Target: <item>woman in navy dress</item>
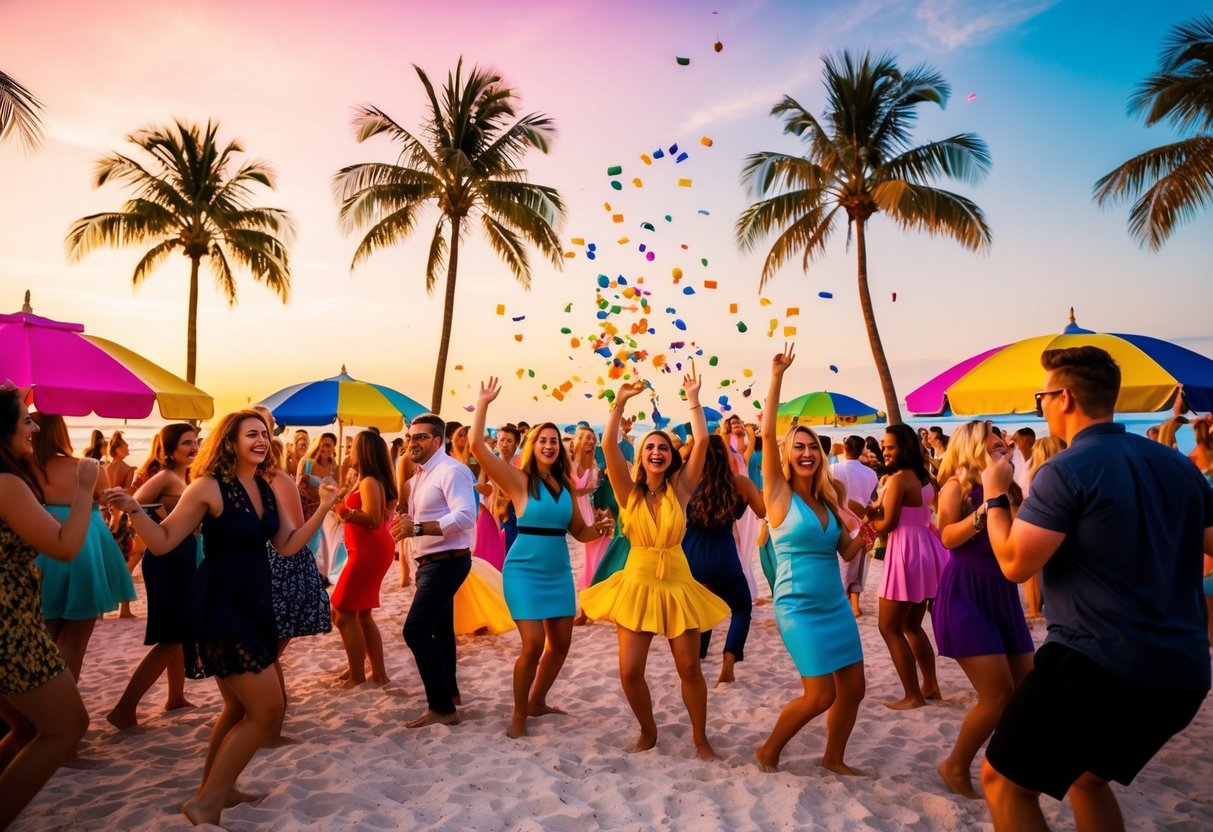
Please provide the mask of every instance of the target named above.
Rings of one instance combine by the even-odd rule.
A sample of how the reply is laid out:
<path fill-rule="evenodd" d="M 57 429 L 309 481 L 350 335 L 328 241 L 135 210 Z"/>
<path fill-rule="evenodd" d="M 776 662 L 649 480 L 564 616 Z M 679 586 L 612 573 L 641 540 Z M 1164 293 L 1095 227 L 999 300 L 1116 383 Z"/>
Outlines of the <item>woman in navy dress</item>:
<path fill-rule="evenodd" d="M 235 790 L 237 777 L 282 718 L 283 698 L 278 676 L 269 670 L 277 657 L 278 639 L 265 546 L 268 540 L 283 555 L 292 555 L 305 545 L 337 497 L 336 484 L 328 479 L 320 485 L 321 506 L 311 519 L 297 529 L 287 515 L 280 516 L 270 483 L 275 474 L 269 427 L 261 415 L 248 409 L 223 417 L 191 467 L 191 481 L 174 510 L 158 525 L 130 495 L 112 488 L 105 493 L 110 506 L 130 513 L 136 530 L 152 552 L 170 552 L 201 524 L 205 556 L 192 582 L 187 607 L 191 638 L 183 645 L 187 677 L 215 676 L 224 704 L 212 732 L 202 782 L 197 793 L 180 808 L 193 824 L 219 823 L 223 807 L 245 797 Z"/>
<path fill-rule="evenodd" d="M 478 405 L 470 435 L 472 452 L 488 475 L 510 498 L 518 518 L 518 536 L 506 555 L 502 573 L 505 598 L 523 641 L 513 674 L 514 709 L 506 736 L 517 738 L 526 735 L 527 717 L 566 712 L 547 704 L 546 697 L 566 659 L 570 645 L 576 602 L 566 532 L 583 543 L 599 539 L 605 530 L 584 523 L 580 512 L 574 511 L 570 465 L 558 427 L 545 422 L 527 435 L 518 469 L 491 452 L 484 440 L 488 406 L 501 391 L 496 378 L 481 386 Z"/>
<path fill-rule="evenodd" d="M 791 428 L 780 447 L 775 436 L 782 376 L 794 359 L 794 347 L 786 348 L 772 360 L 772 377 L 763 413 L 762 432 L 764 448 L 763 494 L 776 557 L 776 577 L 773 591 L 775 614 L 780 633 L 802 679 L 803 695 L 784 706 L 768 739 L 754 751 L 756 760 L 763 771 L 777 771 L 781 754 L 787 743 L 811 720 L 828 710 L 826 746 L 821 764 L 829 770 L 846 775 L 861 774 L 844 763 L 845 749 L 866 689 L 861 642 L 837 564 L 837 555 L 848 561 L 861 553 L 862 539 L 851 535 L 842 522 L 841 490 L 830 474 L 825 451 L 815 433 L 803 425 Z"/>

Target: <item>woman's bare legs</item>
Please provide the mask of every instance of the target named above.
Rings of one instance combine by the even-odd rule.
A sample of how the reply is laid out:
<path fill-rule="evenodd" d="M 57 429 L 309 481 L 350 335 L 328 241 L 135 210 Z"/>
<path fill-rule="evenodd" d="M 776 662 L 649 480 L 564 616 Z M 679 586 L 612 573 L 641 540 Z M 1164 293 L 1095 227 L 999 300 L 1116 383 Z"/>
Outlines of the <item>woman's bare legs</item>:
<path fill-rule="evenodd" d="M 367 649 L 362 628 L 359 624 L 359 612 L 341 610 L 334 607 L 333 612 L 335 623 L 339 631 L 347 657 L 348 667 L 348 675 L 343 685 L 347 689 L 366 683 L 365 662 Z"/>
<path fill-rule="evenodd" d="M 191 706 L 184 696 L 184 671 L 182 645 L 178 643 L 155 644 L 137 666 L 119 701 L 105 718 L 120 731 L 137 726 L 137 709 L 142 698 L 163 673 L 167 673 L 168 697 L 164 707 L 166 711 Z"/>
<path fill-rule="evenodd" d="M 566 714 L 564 710 L 547 704 L 547 696 L 566 660 L 571 644 L 572 628 L 575 621 L 571 616 L 543 620 L 545 639 L 544 651 L 539 661 L 534 683 L 527 702 L 527 713 L 531 716 L 540 716 L 548 714 Z"/>
<path fill-rule="evenodd" d="M 835 698 L 827 713 L 827 739 L 822 761 L 823 767 L 836 773 L 847 775 L 861 775 L 865 773 L 848 766 L 844 761 L 846 746 L 855 724 L 860 704 L 866 694 L 866 682 L 862 660 L 835 671 L 832 675 L 836 692 Z"/>
<path fill-rule="evenodd" d="M 0 829 L 7 828 L 59 767 L 73 754 L 88 728 L 89 718 L 81 699 L 73 677 L 68 672 L 64 672 L 29 693 L 4 696 L 5 708 L 15 711 L 32 726 L 34 734 L 16 753 L 0 775 Z"/>
<path fill-rule="evenodd" d="M 372 680 L 375 684 L 384 685 L 391 681 L 386 670 L 381 633 L 373 617 L 373 610 L 368 609 L 357 612 L 357 621 L 365 649 L 366 656 L 371 666 Z"/>
<path fill-rule="evenodd" d="M 833 674 L 802 678 L 803 695 L 787 704 L 782 710 L 771 733 L 763 744 L 755 750 L 755 757 L 761 770 L 768 772 L 777 772 L 782 751 L 788 742 L 811 720 L 831 707 L 836 700 L 836 687 Z"/>
<path fill-rule="evenodd" d="M 878 629 L 890 652 L 895 669 L 903 688 L 903 698 L 897 701 L 884 703 L 887 707 L 897 710 L 901 710 L 925 706 L 925 700 L 919 686 L 914 655 L 905 632 L 915 605 L 908 602 L 894 601 L 881 597 L 878 602 Z"/>
<path fill-rule="evenodd" d="M 83 620 L 56 620 L 47 622 L 47 628 L 59 649 L 64 661 L 75 680 L 79 680 L 86 651 L 97 619 L 91 618 Z"/>
<path fill-rule="evenodd" d="M 704 760 L 719 760 L 718 756 L 710 744 L 706 732 L 707 706 L 707 684 L 702 672 L 700 657 L 700 631 L 696 629 L 686 631 L 669 642 L 681 685 L 682 698 L 687 709 L 692 728 L 694 746 L 699 757 Z"/>
<path fill-rule="evenodd" d="M 653 713 L 651 695 L 645 676 L 648 654 L 654 634 L 632 631 L 617 625 L 619 652 L 620 678 L 625 696 L 639 724 L 640 733 L 632 751 L 643 751 L 653 748 L 657 741 L 657 728 Z M 698 658 L 698 644 L 694 655 Z"/>
<path fill-rule="evenodd" d="M 272 672 L 261 671 L 256 673 L 243 673 L 216 680 L 224 699 L 224 707 L 212 732 L 203 780 L 197 793 L 182 806 L 182 812 L 194 824 L 208 823 L 219 824 L 221 813 L 234 791 L 236 781 L 257 749 L 264 744 L 273 726 L 282 720 L 282 694 L 277 675 Z"/>
<path fill-rule="evenodd" d="M 516 620 L 522 643 L 520 652 L 513 669 L 512 688 L 514 707 L 507 733 L 507 737 L 514 738 L 525 737 L 530 694 L 540 660 L 544 650 L 545 632 L 542 620 Z"/>
<path fill-rule="evenodd" d="M 929 603 L 924 601 L 914 605 L 907 621 L 905 635 L 923 678 L 921 689 L 924 700 L 937 700 L 942 698 L 937 679 L 935 654 L 934 649 L 922 625 Z"/>

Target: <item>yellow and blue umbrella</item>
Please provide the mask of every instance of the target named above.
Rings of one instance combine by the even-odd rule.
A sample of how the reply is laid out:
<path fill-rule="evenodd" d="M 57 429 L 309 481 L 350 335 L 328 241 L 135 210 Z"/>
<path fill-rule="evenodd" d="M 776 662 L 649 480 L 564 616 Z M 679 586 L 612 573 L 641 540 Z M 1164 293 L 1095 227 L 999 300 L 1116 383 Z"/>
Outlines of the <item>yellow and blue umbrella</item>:
<path fill-rule="evenodd" d="M 836 426 L 883 422 L 886 414 L 873 407 L 844 394 L 828 391 L 817 391 L 804 394 L 779 405 L 777 413 L 777 431 L 782 434 L 793 424 L 815 426 Z"/>
<path fill-rule="evenodd" d="M 1123 377 L 1116 412 L 1152 412 L 1170 408 L 1181 384 L 1188 406 L 1199 411 L 1213 410 L 1213 360 L 1169 342 L 1146 336 L 1115 333 L 1098 333 L 1078 327 L 1071 308 L 1070 322 L 1060 335 L 1043 335 L 987 350 L 948 369 L 910 393 L 906 399 L 908 411 L 918 415 L 966 415 L 1035 414 L 1034 394 L 1041 390 L 1046 373 L 1039 361 L 1044 350 L 1093 345 L 1107 351 L 1117 361 Z"/>
<path fill-rule="evenodd" d="M 336 422 L 343 426 L 375 427 L 388 432 L 400 431 L 406 423 L 429 410 L 403 393 L 386 386 L 358 380 L 349 376 L 344 365 L 339 375 L 330 378 L 297 384 L 283 389 L 263 399 L 261 403 L 269 409 L 279 424 L 295 426 L 313 426 L 328 425 Z"/>

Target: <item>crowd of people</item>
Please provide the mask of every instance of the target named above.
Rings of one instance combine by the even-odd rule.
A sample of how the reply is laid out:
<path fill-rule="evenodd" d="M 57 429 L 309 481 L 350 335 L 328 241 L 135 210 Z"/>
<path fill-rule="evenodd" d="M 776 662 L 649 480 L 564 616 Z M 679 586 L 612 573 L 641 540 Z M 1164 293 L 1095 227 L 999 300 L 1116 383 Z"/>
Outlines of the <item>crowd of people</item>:
<path fill-rule="evenodd" d="M 1036 401 L 1049 437 L 972 420 L 952 433 L 891 424 L 880 438 L 850 435 L 837 444 L 805 424 L 781 425 L 777 414 L 784 375 L 796 358 L 790 345 L 774 357 L 760 426 L 731 415 L 711 434 L 699 398 L 702 382 L 693 365 L 684 379 L 689 434 L 653 430 L 633 442 L 625 409 L 648 388 L 638 379 L 617 390 L 601 438 L 586 424 L 567 434 L 552 422 L 489 427 L 488 411 L 502 389 L 495 377 L 482 384 L 471 427 L 424 414 L 390 445 L 375 429 L 345 439 L 298 430 L 277 440 L 273 415 L 263 408 L 227 414 L 204 437 L 189 423 L 164 426 L 138 469 L 120 432 L 75 456 L 62 417 L 28 411 L 19 390 L 0 390 L 0 721 L 0 828 L 6 827 L 76 748 L 90 721 L 77 689 L 95 621 L 135 597 L 131 571 L 142 563 L 148 649 L 106 719 L 119 731 L 137 726 L 140 702 L 162 674 L 167 680 L 166 711 L 189 707 L 184 680 L 214 678 L 224 703 L 210 734 L 201 783 L 180 809 L 192 823 L 219 823 L 224 808 L 248 799 L 236 782 L 256 749 L 280 742 L 288 702 L 281 658 L 291 640 L 337 630 L 348 660 L 338 686 L 387 685 L 384 638 L 373 615 L 394 560 L 413 594 L 402 631 L 426 699 L 410 728 L 461 723 L 456 633 L 518 629 L 507 737 L 525 738 L 529 719 L 565 713 L 549 697 L 575 641 L 575 626 L 593 621 L 615 625 L 620 686 L 636 722 L 635 752 L 659 745 L 646 664 L 655 636 L 668 642 L 697 757 L 718 760 L 708 732 L 709 688 L 702 669 L 714 627 L 728 619 L 717 686 L 732 683 L 744 657 L 759 578 L 769 583 L 776 624 L 804 691 L 785 705 L 753 757 L 761 771 L 778 771 L 782 751 L 809 722 L 826 713 L 822 767 L 842 775 L 864 774 L 845 763 L 846 748 L 866 692 L 865 661 L 857 624 L 869 561 L 882 559 L 876 618 L 903 696 L 882 704 L 893 710 L 918 709 L 941 697 L 936 654 L 956 661 L 977 695 L 938 774 L 950 792 L 978 799 L 971 768 L 986 743 L 980 782 L 997 830 L 1045 829 L 1038 796 L 1070 797 L 1079 829 L 1124 828 L 1109 781 L 1129 783 L 1166 741 L 1191 721 L 1209 689 L 1210 612 L 1213 608 L 1213 450 L 1209 416 L 1193 419 L 1199 445 L 1188 460 L 1164 443 L 1131 436 L 1111 420 L 1120 372 L 1107 353 L 1088 347 L 1045 352 L 1046 382 Z M 1035 652 L 1029 625 L 1042 616 L 1049 627 L 1043 648 Z M 1131 727 L 1118 717 L 1130 705 L 1140 717 Z"/>

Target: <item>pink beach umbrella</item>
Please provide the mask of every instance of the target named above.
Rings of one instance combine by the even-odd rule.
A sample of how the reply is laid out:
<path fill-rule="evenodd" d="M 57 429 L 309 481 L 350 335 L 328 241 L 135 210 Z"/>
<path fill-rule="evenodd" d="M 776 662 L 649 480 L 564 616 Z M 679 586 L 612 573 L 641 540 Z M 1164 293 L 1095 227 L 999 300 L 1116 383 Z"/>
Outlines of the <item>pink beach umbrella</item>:
<path fill-rule="evenodd" d="M 95 415 L 105 418 L 137 419 L 149 416 L 156 404 L 162 418 L 174 420 L 207 420 L 215 414 L 212 396 L 128 349 L 105 339 L 84 334 L 83 324 L 62 322 L 33 315 L 27 291 L 22 312 L 0 315 L 0 381 L 9 381 L 27 392 L 27 399 L 43 412 L 67 416 Z"/>

